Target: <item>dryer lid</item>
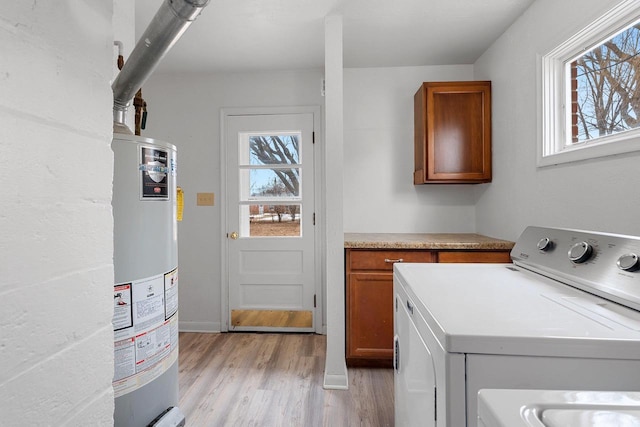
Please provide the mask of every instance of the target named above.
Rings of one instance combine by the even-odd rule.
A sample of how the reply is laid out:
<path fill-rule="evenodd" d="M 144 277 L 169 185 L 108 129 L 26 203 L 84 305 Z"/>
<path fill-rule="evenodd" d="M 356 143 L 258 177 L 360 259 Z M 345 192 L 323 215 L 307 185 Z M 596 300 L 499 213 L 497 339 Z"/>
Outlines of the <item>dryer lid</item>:
<path fill-rule="evenodd" d="M 452 353 L 485 354 L 631 359 L 636 359 L 640 351 L 640 312 L 566 285 L 511 264 L 396 264 L 394 280 L 406 289 L 424 320 L 444 351 Z"/>

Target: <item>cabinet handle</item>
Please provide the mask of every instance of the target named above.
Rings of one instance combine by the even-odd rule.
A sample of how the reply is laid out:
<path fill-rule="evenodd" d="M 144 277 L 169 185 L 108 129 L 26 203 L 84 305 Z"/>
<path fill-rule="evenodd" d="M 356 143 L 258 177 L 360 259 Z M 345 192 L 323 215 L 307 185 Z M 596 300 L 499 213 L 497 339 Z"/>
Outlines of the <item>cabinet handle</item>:
<path fill-rule="evenodd" d="M 402 263 L 404 260 L 402 258 L 396 259 L 391 259 L 385 258 L 384 261 L 386 263 Z"/>
<path fill-rule="evenodd" d="M 412 304 L 411 304 L 409 300 L 408 299 L 406 303 L 408 311 L 413 315 L 413 309 L 414 309 Z"/>

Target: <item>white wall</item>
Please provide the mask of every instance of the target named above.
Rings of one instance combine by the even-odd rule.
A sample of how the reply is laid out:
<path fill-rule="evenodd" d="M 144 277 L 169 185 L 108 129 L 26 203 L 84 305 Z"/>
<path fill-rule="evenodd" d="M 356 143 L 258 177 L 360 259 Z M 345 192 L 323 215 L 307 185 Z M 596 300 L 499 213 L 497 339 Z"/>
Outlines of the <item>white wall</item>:
<path fill-rule="evenodd" d="M 221 331 L 221 243 L 227 231 L 221 229 L 221 209 L 225 209 L 221 191 L 220 124 L 220 109 L 224 107 L 257 107 L 322 105 L 324 101 L 320 93 L 322 70 L 290 71 L 291 72 L 175 75 L 154 74 L 143 87 L 143 95 L 148 104 L 147 129 L 142 132 L 144 136 L 165 140 L 177 146 L 178 152 L 178 184 L 185 192 L 184 220 L 178 224 L 180 283 L 180 330 L 203 331 Z M 196 206 L 196 196 L 197 192 L 213 192 L 215 196 L 215 206 Z"/>
<path fill-rule="evenodd" d="M 0 183 L 4 205 L 0 210 L 0 298 L 2 305 L 0 312 L 0 422 L 3 426 L 52 425 L 113 425 L 113 394 L 111 384 L 113 373 L 112 289 L 113 285 L 111 195 L 114 157 L 110 147 L 112 129 L 110 80 L 112 76 L 113 2 L 3 2 L 0 11 Z"/>
<path fill-rule="evenodd" d="M 488 187 L 478 191 L 477 218 L 477 231 L 483 234 L 514 240 L 528 224 L 586 229 L 636 235 L 640 235 L 640 202 L 636 188 L 640 179 L 640 154 L 630 154 L 552 167 L 536 168 L 538 95 L 536 55 L 544 54 L 618 3 L 618 0 L 537 0 L 532 6 L 475 64 L 475 78 L 493 80 L 493 183 Z"/>
<path fill-rule="evenodd" d="M 413 185 L 414 146 L 413 97 L 423 81 L 473 80 L 473 67 L 469 65 L 437 66 L 345 69 L 344 78 L 344 232 L 474 232 L 476 194 L 472 185 Z"/>
<path fill-rule="evenodd" d="M 320 93 L 321 70 L 262 73 L 206 74 L 153 74 L 143 87 L 143 95 L 148 104 L 147 128 L 142 135 L 167 140 L 178 147 L 178 183 L 185 192 L 184 220 L 179 225 L 179 260 L 181 275 L 180 302 L 181 330 L 219 331 L 221 327 L 220 274 L 221 241 L 227 232 L 220 227 L 223 204 L 220 177 L 220 109 L 224 107 L 256 107 L 310 105 L 324 105 L 324 99 Z M 423 81 L 450 80 L 470 80 L 473 76 L 473 66 L 457 66 L 344 69 L 344 231 L 352 232 L 475 232 L 475 206 L 477 195 L 472 185 L 442 185 L 414 186 L 412 182 L 413 164 L 413 95 Z M 216 197 L 215 207 L 196 207 L 197 192 L 214 192 Z M 335 166 L 327 164 L 329 174 Z"/>

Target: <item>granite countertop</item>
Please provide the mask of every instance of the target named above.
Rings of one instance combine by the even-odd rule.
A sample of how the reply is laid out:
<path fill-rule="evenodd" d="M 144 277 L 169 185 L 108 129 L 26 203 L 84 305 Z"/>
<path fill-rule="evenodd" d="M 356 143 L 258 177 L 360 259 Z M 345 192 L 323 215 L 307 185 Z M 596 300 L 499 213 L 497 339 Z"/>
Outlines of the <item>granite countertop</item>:
<path fill-rule="evenodd" d="M 510 250 L 514 246 L 514 242 L 489 237 L 478 234 L 470 233 L 345 233 L 344 238 L 344 248 L 367 249 L 419 249 L 442 250 Z"/>

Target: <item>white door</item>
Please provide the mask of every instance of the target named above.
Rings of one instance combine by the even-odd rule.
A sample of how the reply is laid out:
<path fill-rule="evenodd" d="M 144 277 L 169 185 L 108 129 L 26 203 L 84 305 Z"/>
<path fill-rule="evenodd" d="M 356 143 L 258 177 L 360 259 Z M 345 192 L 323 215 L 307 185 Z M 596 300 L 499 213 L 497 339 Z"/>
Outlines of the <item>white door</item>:
<path fill-rule="evenodd" d="M 225 115 L 226 172 L 227 264 L 229 307 L 228 330 L 314 331 L 316 296 L 314 209 L 314 113 L 290 114 Z"/>

